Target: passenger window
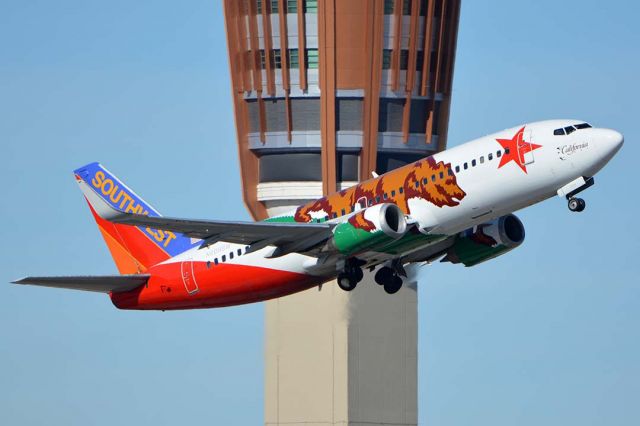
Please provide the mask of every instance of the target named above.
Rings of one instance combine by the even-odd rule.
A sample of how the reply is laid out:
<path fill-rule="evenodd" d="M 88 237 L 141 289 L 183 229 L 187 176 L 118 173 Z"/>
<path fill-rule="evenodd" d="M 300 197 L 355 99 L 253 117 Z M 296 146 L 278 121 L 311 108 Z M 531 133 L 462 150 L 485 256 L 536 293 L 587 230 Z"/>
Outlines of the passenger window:
<path fill-rule="evenodd" d="M 368 201 L 368 205 L 371 206 L 373 206 L 373 199 L 369 199 Z"/>
<path fill-rule="evenodd" d="M 505 148 L 505 154 L 509 154 L 510 152 L 509 148 Z"/>
<path fill-rule="evenodd" d="M 388 197 L 387 193 L 383 193 L 383 199 L 386 200 L 388 199 Z"/>
<path fill-rule="evenodd" d="M 493 155 L 494 154 L 490 153 L 488 155 L 488 159 L 490 162 L 493 158 Z"/>
<path fill-rule="evenodd" d="M 448 167 L 447 172 L 449 176 L 453 176 L 453 172 L 451 168 L 449 168 Z"/>
<path fill-rule="evenodd" d="M 344 216 L 346 213 L 345 209 L 343 208 L 341 211 L 342 216 Z"/>
<path fill-rule="evenodd" d="M 428 184 L 428 180 L 427 178 L 423 178 L 423 185 L 427 185 Z"/>
<path fill-rule="evenodd" d="M 458 173 L 460 172 L 460 166 L 456 166 L 455 168 L 455 172 Z"/>
<path fill-rule="evenodd" d="M 208 270 L 211 266 L 211 261 L 208 260 L 206 263 L 206 266 Z"/>
<path fill-rule="evenodd" d="M 240 256 L 241 256 L 242 252 L 242 249 L 238 249 L 237 251 L 237 255 Z"/>
<path fill-rule="evenodd" d="M 399 189 L 399 193 L 402 194 L 403 194 L 403 187 L 400 187 Z"/>
<path fill-rule="evenodd" d="M 221 261 L 224 262 L 226 262 L 226 255 L 222 255 L 221 257 Z"/>
<path fill-rule="evenodd" d="M 553 133 L 555 135 L 565 135 L 564 129 L 560 128 L 559 129 L 555 129 Z"/>
<path fill-rule="evenodd" d="M 442 172 L 439 173 L 439 178 L 442 179 L 444 178 L 444 173 Z"/>
<path fill-rule="evenodd" d="M 480 163 L 483 164 L 484 162 L 484 156 L 481 156 L 480 159 Z"/>
<path fill-rule="evenodd" d="M 476 165 L 476 161 L 474 158 L 471 163 L 472 167 L 475 167 Z"/>
<path fill-rule="evenodd" d="M 465 162 L 463 166 L 463 167 L 466 171 L 468 168 L 468 163 Z"/>
<path fill-rule="evenodd" d="M 395 195 L 396 191 L 394 190 L 392 190 L 391 193 L 391 197 L 395 197 Z"/>
<path fill-rule="evenodd" d="M 235 253 L 231 252 L 229 254 L 229 258 L 231 261 L 234 257 L 234 254 Z"/>
<path fill-rule="evenodd" d="M 420 181 L 416 181 L 415 183 L 415 187 L 418 188 L 420 183 L 418 182 Z"/>
<path fill-rule="evenodd" d="M 431 177 L 432 182 L 435 182 L 436 180 L 436 176 L 434 173 Z"/>
<path fill-rule="evenodd" d="M 218 265 L 219 263 L 218 258 L 215 258 L 214 261 L 214 265 Z"/>
<path fill-rule="evenodd" d="M 333 212 L 332 216 L 334 219 L 337 218 L 337 213 L 335 212 Z"/>
<path fill-rule="evenodd" d="M 501 157 L 502 153 L 503 152 L 499 150 L 496 152 L 496 156 L 499 158 Z"/>
<path fill-rule="evenodd" d="M 380 198 L 381 200 L 380 196 L 376 196 L 376 203 L 380 203 Z"/>

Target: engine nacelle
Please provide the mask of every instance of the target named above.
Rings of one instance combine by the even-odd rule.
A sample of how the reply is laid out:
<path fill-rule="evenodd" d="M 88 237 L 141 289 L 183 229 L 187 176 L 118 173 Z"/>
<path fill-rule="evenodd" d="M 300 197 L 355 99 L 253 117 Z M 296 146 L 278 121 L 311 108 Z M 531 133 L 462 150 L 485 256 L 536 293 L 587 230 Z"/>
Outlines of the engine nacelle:
<path fill-rule="evenodd" d="M 329 243 L 331 247 L 344 254 L 350 255 L 367 250 L 374 250 L 382 247 L 404 236 L 407 230 L 407 224 L 404 214 L 400 208 L 394 204 L 386 203 L 366 208 L 350 216 L 347 221 L 336 226 L 333 230 L 334 234 Z"/>
<path fill-rule="evenodd" d="M 446 256 L 442 261 L 448 261 L 456 264 L 461 263 L 468 267 L 475 265 L 503 254 L 519 246 L 524 241 L 525 235 L 525 230 L 521 221 L 514 214 L 509 214 L 487 223 L 479 225 L 463 232 L 458 235 L 454 244 L 449 249 Z"/>

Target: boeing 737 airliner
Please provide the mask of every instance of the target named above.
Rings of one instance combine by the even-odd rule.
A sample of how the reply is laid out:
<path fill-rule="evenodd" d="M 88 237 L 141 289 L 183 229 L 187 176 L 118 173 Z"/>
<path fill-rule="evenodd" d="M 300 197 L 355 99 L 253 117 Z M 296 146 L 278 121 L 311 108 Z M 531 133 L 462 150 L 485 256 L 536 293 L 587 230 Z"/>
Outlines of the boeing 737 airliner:
<path fill-rule="evenodd" d="M 586 203 L 575 195 L 594 184 L 593 176 L 606 165 L 622 146 L 624 137 L 617 131 L 594 127 L 580 120 L 552 120 L 523 125 L 498 132 L 433 155 L 301 206 L 287 214 L 255 223 L 165 218 L 97 162 L 75 170 L 75 176 L 121 275 L 103 276 L 27 277 L 15 282 L 108 293 L 115 306 L 122 309 L 162 310 L 219 307 L 262 301 L 305 290 L 336 278 L 341 289 L 351 292 L 362 278 L 364 267 L 375 272 L 375 280 L 391 295 L 402 287 L 406 264 L 431 262 L 438 260 L 472 266 L 505 253 L 519 246 L 526 236 L 523 225 L 513 212 L 554 196 L 566 198 L 569 210 L 580 213 Z"/>

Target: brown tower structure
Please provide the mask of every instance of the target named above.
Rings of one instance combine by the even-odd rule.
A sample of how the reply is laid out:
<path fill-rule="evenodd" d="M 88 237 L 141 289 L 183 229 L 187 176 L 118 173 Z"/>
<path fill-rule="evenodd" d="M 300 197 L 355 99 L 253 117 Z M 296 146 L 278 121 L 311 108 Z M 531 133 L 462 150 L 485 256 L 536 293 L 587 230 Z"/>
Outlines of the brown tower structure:
<path fill-rule="evenodd" d="M 446 145 L 460 0 L 224 0 L 225 16 L 244 200 L 255 220 L 285 212 L 309 200 L 352 185 L 371 176 L 371 172 L 382 173 L 444 149 Z M 407 285 L 392 298 L 366 279 L 352 294 L 344 293 L 331 284 L 266 304 L 265 422 L 269 424 L 416 424 L 417 418 L 417 293 L 414 286 Z"/>
<path fill-rule="evenodd" d="M 294 197 L 314 198 L 334 191 L 345 185 L 369 177 L 372 171 L 381 173 L 443 149 L 446 145 L 451 89 L 460 0 L 225 0 L 225 13 L 239 150 L 244 188 L 244 199 L 254 219 L 264 219 L 281 204 L 273 192 L 285 182 L 296 182 Z"/>

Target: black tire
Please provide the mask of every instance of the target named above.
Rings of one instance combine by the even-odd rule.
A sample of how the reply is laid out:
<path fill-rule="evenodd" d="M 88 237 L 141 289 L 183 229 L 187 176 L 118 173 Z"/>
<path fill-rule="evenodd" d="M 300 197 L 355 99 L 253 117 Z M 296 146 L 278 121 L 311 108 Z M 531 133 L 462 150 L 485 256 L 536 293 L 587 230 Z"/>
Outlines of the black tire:
<path fill-rule="evenodd" d="M 356 281 L 357 282 L 363 281 L 362 280 L 364 276 L 364 273 L 362 269 L 363 268 L 357 267 L 355 269 L 354 267 L 353 275 Z"/>
<path fill-rule="evenodd" d="M 376 283 L 380 285 L 384 285 L 388 282 L 393 278 L 394 272 L 391 268 L 387 267 L 381 267 L 376 273 L 374 277 Z"/>
<path fill-rule="evenodd" d="M 580 212 L 584 211 L 585 207 L 586 207 L 586 203 L 584 200 L 584 199 L 579 198 L 577 199 L 579 204 L 579 205 L 577 210 L 575 211 Z"/>
<path fill-rule="evenodd" d="M 356 288 L 357 284 L 357 282 L 352 275 L 344 273 L 340 273 L 337 277 L 337 281 L 338 285 L 342 290 L 347 291 L 351 291 Z"/>
<path fill-rule="evenodd" d="M 570 211 L 574 212 L 581 211 L 579 210 L 580 206 L 580 199 L 576 198 L 572 198 L 568 200 L 568 207 Z"/>
<path fill-rule="evenodd" d="M 403 283 L 402 279 L 398 276 L 394 276 L 391 280 L 384 284 L 384 290 L 389 294 L 394 294 L 398 292 L 401 288 Z"/>

